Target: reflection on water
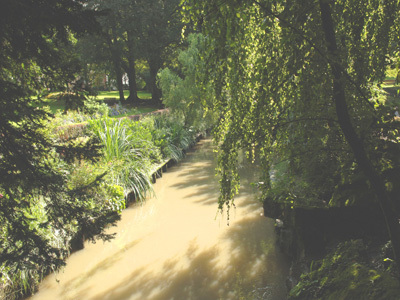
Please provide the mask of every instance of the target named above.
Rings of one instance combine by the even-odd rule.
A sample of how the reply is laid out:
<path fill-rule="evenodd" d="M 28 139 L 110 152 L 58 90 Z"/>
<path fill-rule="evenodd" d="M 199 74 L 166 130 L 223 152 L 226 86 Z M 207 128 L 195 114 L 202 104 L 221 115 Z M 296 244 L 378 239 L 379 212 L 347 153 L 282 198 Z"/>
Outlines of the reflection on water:
<path fill-rule="evenodd" d="M 78 299 L 93 300 L 114 299 L 167 300 L 269 299 L 285 299 L 286 291 L 284 283 L 288 268 L 285 260 L 275 247 L 273 222 L 262 216 L 262 206 L 254 199 L 245 170 L 241 170 L 244 186 L 235 201 L 237 208 L 231 213 L 230 226 L 226 225 L 226 216 L 217 215 L 218 181 L 214 174 L 215 164 L 210 140 L 202 140 L 180 165 L 170 168 L 155 185 L 156 197 L 148 200 L 142 205 L 133 206 L 125 210 L 117 227 L 110 228 L 110 232 L 117 232 L 117 237 L 111 242 L 85 245 L 85 249 L 71 255 L 64 270 L 57 274 L 48 276 L 41 285 L 39 292 L 30 299 Z M 255 168 L 247 168 L 249 172 Z"/>

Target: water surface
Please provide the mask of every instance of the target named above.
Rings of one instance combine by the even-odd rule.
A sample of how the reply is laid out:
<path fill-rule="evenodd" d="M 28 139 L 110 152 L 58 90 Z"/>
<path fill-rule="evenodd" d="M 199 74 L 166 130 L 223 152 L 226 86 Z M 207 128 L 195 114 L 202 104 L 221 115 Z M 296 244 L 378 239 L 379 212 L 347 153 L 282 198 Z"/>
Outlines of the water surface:
<path fill-rule="evenodd" d="M 167 300 L 267 299 L 276 300 L 285 299 L 286 294 L 285 281 L 288 269 L 287 262 L 275 246 L 274 228 L 273 221 L 264 217 L 261 204 L 256 201 L 250 182 L 254 179 L 255 166 L 245 166 L 241 168 L 243 183 L 240 195 L 235 200 L 237 208 L 231 212 L 229 227 L 225 215 L 217 214 L 218 180 L 215 176 L 214 155 L 211 140 L 202 140 L 187 156 L 181 163 L 169 169 L 154 185 L 156 197 L 149 199 L 142 205 L 136 204 L 125 210 L 117 227 L 110 228 L 110 232 L 116 232 L 117 236 L 113 241 L 104 243 L 100 241 L 95 244 L 85 243 L 85 249 L 72 254 L 67 261 L 67 266 L 57 274 L 47 276 L 40 286 L 39 291 L 31 300 L 77 299 L 94 300 L 112 299 L 119 300 Z"/>

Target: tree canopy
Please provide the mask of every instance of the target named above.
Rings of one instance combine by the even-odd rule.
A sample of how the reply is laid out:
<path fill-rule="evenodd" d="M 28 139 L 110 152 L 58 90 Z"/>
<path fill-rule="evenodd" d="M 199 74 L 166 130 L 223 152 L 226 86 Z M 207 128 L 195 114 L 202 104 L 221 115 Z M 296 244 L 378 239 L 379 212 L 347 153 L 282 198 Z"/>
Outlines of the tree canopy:
<path fill-rule="evenodd" d="M 260 182 L 265 197 L 290 207 L 299 206 L 328 206 L 370 203 L 378 202 L 385 216 L 397 258 L 400 254 L 400 235 L 397 208 L 399 204 L 397 200 L 399 169 L 398 123 L 395 119 L 395 109 L 381 102 L 379 84 L 384 79 L 387 68 L 397 61 L 399 6 L 398 1 L 328 1 L 267 1 L 188 1 L 181 1 L 187 17 L 194 21 L 206 36 L 209 50 L 203 59 L 209 64 L 205 80 L 213 83 L 217 99 L 214 105 L 220 114 L 216 138 L 219 143 L 219 172 L 221 176 L 220 208 L 231 205 L 239 184 L 237 165 L 238 149 L 245 149 L 249 157 L 256 155 L 263 165 L 264 175 Z"/>
<path fill-rule="evenodd" d="M 123 91 L 123 75 L 127 73 L 130 93 L 128 99 L 134 103 L 138 100 L 136 95 L 137 89 L 136 77 L 137 73 L 136 64 L 138 60 L 146 60 L 149 71 L 147 82 L 147 88 L 152 94 L 153 102 L 161 106 L 160 92 L 156 84 L 157 73 L 165 61 L 168 53 L 167 49 L 180 44 L 181 40 L 181 32 L 183 25 L 178 10 L 179 0 L 162 1 L 158 0 L 146 1 L 115 0 L 111 1 L 103 1 L 91 0 L 88 5 L 92 9 L 103 13 L 97 18 L 101 26 L 101 33 L 97 36 L 89 36 L 83 44 L 85 49 L 91 49 L 85 52 L 88 61 L 93 60 L 101 64 L 107 62 L 111 63 L 120 95 L 120 100 L 124 100 Z M 100 53 L 105 55 L 98 55 Z"/>
<path fill-rule="evenodd" d="M 161 70 L 158 74 L 158 83 L 162 91 L 162 99 L 165 106 L 172 110 L 176 118 L 182 118 L 186 127 L 204 128 L 204 126 L 210 126 L 213 122 L 213 112 L 206 108 L 213 102 L 214 97 L 212 87 L 198 85 L 198 74 L 202 74 L 204 70 L 204 63 L 201 59 L 201 54 L 204 50 L 205 45 L 205 39 L 203 35 L 199 34 L 190 34 L 187 39 L 189 44 L 186 50 L 180 52 L 178 56 L 179 67 L 175 70 L 167 68 Z"/>

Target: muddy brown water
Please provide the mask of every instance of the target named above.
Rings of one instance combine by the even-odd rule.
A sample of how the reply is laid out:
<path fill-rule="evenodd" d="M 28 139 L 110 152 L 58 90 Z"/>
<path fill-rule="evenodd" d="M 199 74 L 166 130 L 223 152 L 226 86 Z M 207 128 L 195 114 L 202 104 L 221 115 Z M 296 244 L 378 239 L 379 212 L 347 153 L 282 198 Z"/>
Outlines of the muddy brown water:
<path fill-rule="evenodd" d="M 127 299 L 134 300 L 198 300 L 261 299 L 278 300 L 286 298 L 285 280 L 288 272 L 288 262 L 276 247 L 273 221 L 264 217 L 261 204 L 255 200 L 255 194 L 250 182 L 255 180 L 255 166 L 241 166 L 241 175 L 243 183 L 239 196 L 235 199 L 236 209 L 231 211 L 229 227 L 225 215 L 217 214 L 218 180 L 215 176 L 215 159 L 211 140 L 206 139 L 201 141 L 187 156 L 181 163 L 169 169 L 155 185 L 155 197 L 148 199 L 145 203 L 132 205 L 123 212 L 121 221 L 108 231 L 117 233 L 116 238 L 110 242 L 86 243 L 84 249 L 73 254 L 68 258 L 66 267 L 58 273 L 47 276 L 41 284 L 38 291 L 30 300 L 65 300 L 70 299 L 101 300 L 105 299 L 120 300 Z"/>

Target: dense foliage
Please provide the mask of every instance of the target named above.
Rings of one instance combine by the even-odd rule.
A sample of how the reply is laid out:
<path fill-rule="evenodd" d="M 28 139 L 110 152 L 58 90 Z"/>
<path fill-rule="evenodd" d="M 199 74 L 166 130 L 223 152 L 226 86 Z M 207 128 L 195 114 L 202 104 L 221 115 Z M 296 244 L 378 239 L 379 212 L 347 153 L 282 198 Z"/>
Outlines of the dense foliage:
<path fill-rule="evenodd" d="M 245 149 L 252 160 L 256 156 L 263 166 L 263 177 L 259 181 L 266 198 L 289 207 L 307 206 L 349 205 L 358 202 L 368 206 L 371 200 L 380 204 L 385 215 L 396 258 L 400 257 L 400 242 L 399 216 L 396 212 L 400 165 L 398 140 L 399 124 L 395 119 L 395 109 L 379 102 L 379 83 L 383 81 L 387 68 L 397 60 L 399 8 L 397 1 L 328 1 L 239 1 L 188 1 L 181 1 L 187 16 L 197 23 L 207 38 L 207 50 L 203 57 L 209 67 L 203 82 L 212 82 L 216 95 L 216 102 L 213 106 L 220 114 L 216 139 L 219 145 L 219 172 L 221 176 L 220 208 L 230 207 L 239 184 L 237 165 L 238 149 Z"/>
<path fill-rule="evenodd" d="M 5 1 L 2 5 L 0 25 L 0 41 L 2 48 L 0 55 L 0 272 L 0 298 L 13 299 L 32 292 L 45 274 L 62 266 L 70 250 L 82 247 L 84 240 L 95 241 L 98 237 L 107 240 L 114 236 L 103 233 L 105 228 L 115 223 L 119 218 L 119 214 L 126 204 L 126 195 L 132 192 L 137 197 L 143 197 L 150 187 L 149 173 L 152 165 L 159 163 L 166 149 L 173 144 L 178 149 L 182 144 L 178 134 L 166 132 L 172 137 L 178 137 L 161 147 L 155 145 L 165 143 L 158 138 L 166 136 L 157 132 L 165 130 L 156 126 L 154 120 L 141 123 L 105 120 L 97 122 L 93 121 L 92 128 L 79 124 L 71 125 L 75 130 L 68 130 L 62 127 L 63 121 L 52 120 L 52 114 L 40 102 L 50 89 L 62 87 L 76 80 L 77 72 L 83 72 L 74 50 L 76 39 L 87 33 L 98 29 L 94 12 L 85 9 L 85 1 L 25 1 Z M 105 107 L 94 103 L 86 103 L 80 110 L 91 114 L 81 120 L 106 113 Z M 175 126 L 177 133 L 183 125 L 178 122 Z M 61 117 L 70 117 L 66 114 Z"/>
<path fill-rule="evenodd" d="M 81 2 L 73 1 L 65 1 L 60 4 L 49 1 L 4 1 L 2 5 L 0 28 L 0 42 L 2 49 L 0 56 L 0 176 L 0 229 L 1 233 L 0 246 L 1 278 L 2 290 L 14 281 L 16 295 L 29 289 L 31 280 L 37 280 L 40 275 L 62 265 L 66 252 L 59 244 L 65 244 L 72 232 L 79 228 L 85 228 L 87 238 L 91 239 L 97 236 L 108 238 L 103 232 L 104 224 L 113 222 L 119 217 L 112 211 L 105 211 L 103 206 L 93 205 L 98 199 L 94 189 L 102 175 L 90 177 L 91 182 L 67 184 L 68 178 L 72 176 L 68 161 L 86 159 L 94 161 L 99 154 L 98 147 L 92 139 L 57 146 L 46 133 L 44 125 L 50 114 L 31 105 L 32 96 L 42 96 L 49 86 L 58 84 L 61 80 L 57 73 L 65 58 L 62 49 L 70 44 L 72 34 L 80 34 L 86 32 L 95 25 L 93 13 L 84 10 Z M 14 278 L 26 278 L 22 282 Z"/>
<path fill-rule="evenodd" d="M 162 99 L 165 106 L 169 108 L 176 118 L 182 119 L 186 127 L 192 126 L 198 130 L 210 128 L 214 122 L 215 115 L 213 111 L 209 109 L 215 99 L 211 85 L 202 86 L 199 82 L 200 77 L 199 75 L 204 73 L 205 69 L 204 63 L 201 59 L 201 54 L 205 49 L 205 37 L 201 34 L 190 34 L 187 39 L 189 44 L 187 49 L 179 53 L 178 60 L 179 64 L 177 68 L 173 69 L 167 68 L 161 70 L 158 74 L 158 83 L 162 91 Z"/>
<path fill-rule="evenodd" d="M 372 251 L 377 252 L 372 249 L 366 248 L 361 240 L 354 240 L 345 242 L 340 244 L 334 249 L 322 260 L 313 262 L 311 270 L 308 274 L 303 275 L 300 282 L 291 291 L 288 299 L 294 300 L 325 299 L 369 299 L 373 300 L 378 299 L 398 299 L 399 281 L 385 272 L 376 270 L 376 266 L 370 264 L 368 257 Z M 375 255 L 382 261 L 385 257 L 384 248 Z"/>

